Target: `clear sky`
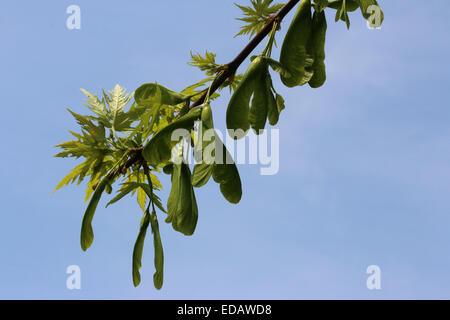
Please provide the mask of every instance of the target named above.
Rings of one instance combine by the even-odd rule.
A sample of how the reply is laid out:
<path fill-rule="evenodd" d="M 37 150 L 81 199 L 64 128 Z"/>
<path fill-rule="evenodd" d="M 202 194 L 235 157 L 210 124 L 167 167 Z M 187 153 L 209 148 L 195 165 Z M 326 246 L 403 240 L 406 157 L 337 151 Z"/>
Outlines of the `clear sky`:
<path fill-rule="evenodd" d="M 386 14 L 382 30 L 369 30 L 359 12 L 351 14 L 351 30 L 347 31 L 344 23 L 335 24 L 330 10 L 327 52 L 328 81 L 324 87 L 316 90 L 305 87 L 286 90 L 275 75 L 275 85 L 285 98 L 287 107 L 280 119 L 280 172 L 273 176 L 260 176 L 258 166 L 243 165 L 239 166 L 244 188 L 243 200 L 237 206 L 226 203 L 213 182 L 196 192 L 200 213 L 196 234 L 188 238 L 175 232 L 164 222 L 160 222 L 165 254 L 165 282 L 161 292 L 153 288 L 153 247 L 149 236 L 144 249 L 141 286 L 134 289 L 131 276 L 131 256 L 141 214 L 136 202 L 130 199 L 104 210 L 104 198 L 94 219 L 95 242 L 86 253 L 81 250 L 78 239 L 85 206 L 83 188 L 68 187 L 50 196 L 57 183 L 78 162 L 53 158 L 56 151 L 52 146 L 71 138 L 67 129 L 76 130 L 77 126 L 66 108 L 85 114 L 80 87 L 92 92 L 112 89 L 117 82 L 132 92 L 142 83 L 156 81 L 177 91 L 201 79 L 203 74 L 187 65 L 190 50 L 202 52 L 207 49 L 217 53 L 218 62 L 225 63 L 232 59 L 246 43 L 247 38 L 232 38 L 241 24 L 233 19 L 241 14 L 232 1 L 214 0 L 176 1 L 66 1 L 32 1 L 2 0 L 0 7 L 0 68 L 2 156 L 0 162 L 1 221 L 0 226 L 0 298 L 117 299 L 223 299 L 384 298 L 450 298 L 450 93 L 448 89 L 450 42 L 448 35 L 450 2 L 442 0 L 419 1 L 379 0 Z M 66 267 L 80 265 L 82 290 L 67 290 L 66 285 Z M 229 95 L 226 91 L 213 105 L 215 125 L 222 129 Z M 68 30 L 66 8 L 73 3 L 81 7 L 81 30 Z M 381 267 L 381 290 L 368 290 L 366 269 L 370 264 Z M 285 22 L 278 40 L 288 27 Z M 168 186 L 161 196 L 167 199 Z"/>

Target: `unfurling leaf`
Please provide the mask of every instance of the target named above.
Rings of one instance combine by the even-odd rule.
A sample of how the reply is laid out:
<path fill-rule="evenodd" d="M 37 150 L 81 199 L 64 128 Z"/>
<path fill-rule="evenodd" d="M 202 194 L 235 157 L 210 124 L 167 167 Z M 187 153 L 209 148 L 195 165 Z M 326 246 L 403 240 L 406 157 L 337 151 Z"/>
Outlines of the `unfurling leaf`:
<path fill-rule="evenodd" d="M 199 53 L 195 54 L 191 52 L 191 60 L 188 64 L 195 67 L 199 68 L 202 71 L 208 76 L 213 76 L 219 72 L 223 67 L 223 65 L 217 64 L 215 61 L 216 54 L 206 51 L 205 56 L 206 57 L 202 57 Z"/>
<path fill-rule="evenodd" d="M 240 31 L 236 36 L 249 34 L 250 37 L 257 33 L 261 31 L 262 29 L 270 19 L 272 15 L 279 11 L 283 6 L 283 4 L 276 4 L 272 5 L 273 0 L 251 0 L 252 7 L 246 7 L 241 5 L 235 4 L 235 5 L 242 10 L 245 17 L 236 19 L 246 23 L 246 25 L 242 26 Z"/>

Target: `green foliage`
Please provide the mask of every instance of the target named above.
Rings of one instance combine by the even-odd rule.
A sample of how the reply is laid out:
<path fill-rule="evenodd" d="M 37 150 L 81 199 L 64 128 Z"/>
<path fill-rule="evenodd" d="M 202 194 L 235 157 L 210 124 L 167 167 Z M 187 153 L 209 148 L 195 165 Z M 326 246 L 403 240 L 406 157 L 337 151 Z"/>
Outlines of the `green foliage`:
<path fill-rule="evenodd" d="M 206 51 L 204 57 L 202 57 L 199 53 L 195 54 L 191 52 L 191 61 L 187 63 L 190 65 L 198 68 L 202 71 L 208 76 L 213 76 L 215 75 L 222 70 L 223 70 L 224 66 L 219 64 L 215 63 L 216 54 Z"/>
<path fill-rule="evenodd" d="M 107 207 L 129 196 L 134 196 L 143 214 L 136 242 L 133 249 L 132 268 L 133 285 L 138 286 L 141 281 L 140 271 L 146 234 L 150 225 L 153 236 L 154 260 L 155 272 L 153 277 L 154 287 L 161 290 L 163 283 L 164 254 L 157 214 L 157 210 L 167 215 L 165 221 L 171 224 L 174 230 L 185 235 L 191 235 L 195 232 L 199 214 L 194 189 L 205 185 L 213 178 L 225 199 L 234 204 L 240 202 L 242 195 L 242 184 L 237 167 L 228 151 L 215 131 L 207 131 L 214 130 L 211 102 L 220 96 L 216 91 L 228 87 L 232 94 L 226 114 L 227 129 L 242 129 L 242 134 L 233 136 L 237 139 L 243 138 L 251 127 L 258 133 L 268 124 L 276 125 L 279 121 L 281 111 L 285 109 L 285 100 L 277 92 L 272 81 L 271 70 L 279 74 L 284 85 L 288 87 L 302 86 L 308 83 L 313 88 L 321 87 L 326 80 L 325 57 L 326 26 L 325 9 L 336 10 L 336 21 L 341 20 L 350 25 L 348 13 L 360 8 L 365 19 L 373 20 L 373 5 L 378 5 L 375 0 L 314 0 L 302 0 L 283 40 L 279 62 L 271 57 L 272 49 L 276 44 L 276 35 L 279 28 L 280 16 L 275 16 L 283 4 L 274 4 L 272 0 L 250 0 L 250 6 L 237 5 L 245 16 L 238 19 L 245 23 L 238 34 L 252 37 L 261 30 L 269 21 L 273 21 L 266 46 L 260 55 L 250 57 L 250 65 L 244 75 L 234 73 L 238 66 L 234 64 L 220 64 L 216 62 L 216 54 L 207 50 L 204 56 L 191 52 L 190 64 L 206 74 L 206 78 L 189 85 L 180 92 L 168 88 L 158 83 L 144 83 L 131 94 L 117 84 L 109 93 L 102 90 L 100 97 L 83 89 L 86 99 L 85 105 L 91 113 L 87 116 L 70 111 L 80 128 L 79 132 L 68 131 L 74 138 L 55 146 L 61 150 L 54 157 L 82 159 L 59 183 L 54 191 L 73 183 L 78 185 L 87 180 L 85 201 L 89 200 L 82 222 L 80 240 L 82 250 L 86 251 L 92 245 L 94 238 L 92 223 L 97 208 L 104 193 L 111 194 L 117 183 L 117 191 L 107 203 Z M 157 193 L 164 188 L 158 178 L 162 171 L 171 176 L 171 186 L 166 209 Z M 188 157 L 187 152 L 193 152 L 195 158 L 202 156 L 195 165 L 191 175 L 191 168 L 183 160 Z M 179 129 L 184 129 L 183 134 L 173 139 L 173 134 Z M 194 108 L 191 103 L 196 100 Z"/>
<path fill-rule="evenodd" d="M 283 4 L 272 4 L 273 0 L 251 0 L 251 6 L 244 6 L 235 4 L 238 8 L 242 10 L 244 17 L 236 19 L 246 23 L 243 27 L 242 25 L 240 32 L 236 36 L 244 35 L 248 35 L 252 37 L 257 33 L 261 31 L 268 22 L 273 14 L 277 13 L 283 6 Z"/>
<path fill-rule="evenodd" d="M 200 91 L 196 90 L 197 88 L 202 87 L 213 82 L 216 76 L 227 69 L 226 65 L 217 64 L 215 60 L 216 54 L 206 51 L 204 57 L 199 54 L 200 53 L 195 54 L 191 52 L 191 60 L 187 63 L 194 67 L 198 68 L 208 76 L 208 77 L 182 91 L 183 93 L 192 97 L 198 98 L 207 88 Z M 242 78 L 242 75 L 232 75 L 220 86 L 220 90 L 226 87 L 230 87 L 230 92 L 234 91 Z M 214 93 L 209 98 L 214 99 L 220 95 L 218 93 Z"/>

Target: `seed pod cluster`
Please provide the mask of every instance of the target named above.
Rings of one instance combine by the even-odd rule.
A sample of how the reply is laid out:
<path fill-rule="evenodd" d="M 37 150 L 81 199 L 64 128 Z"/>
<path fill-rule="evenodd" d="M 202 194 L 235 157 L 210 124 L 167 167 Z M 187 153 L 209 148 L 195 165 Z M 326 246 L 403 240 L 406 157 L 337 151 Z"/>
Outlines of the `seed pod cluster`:
<path fill-rule="evenodd" d="M 290 75 L 288 76 L 281 74 L 281 81 L 288 87 L 300 86 L 308 83 L 312 76 L 311 67 L 313 63 L 313 58 L 308 50 L 308 46 L 310 41 L 312 31 L 311 0 L 303 0 L 300 4 L 290 25 L 282 45 L 280 57 L 280 62 L 284 68 L 286 68 Z"/>
<path fill-rule="evenodd" d="M 231 203 L 237 204 L 241 199 L 242 195 L 242 185 L 238 170 L 231 156 L 221 140 L 214 132 L 212 139 L 204 139 L 204 134 L 206 134 L 206 130 L 214 130 L 212 115 L 212 111 L 209 103 L 205 103 L 202 107 L 201 124 L 199 131 L 200 136 L 196 146 L 197 151 L 202 152 L 202 159 L 200 163 L 195 165 L 192 177 L 192 185 L 195 187 L 200 187 L 206 184 L 212 176 L 214 181 L 220 185 L 220 190 L 224 197 Z"/>
<path fill-rule="evenodd" d="M 253 59 L 249 67 L 231 99 L 229 103 L 226 116 L 227 128 L 235 131 L 241 129 L 241 134 L 237 133 L 233 138 L 238 139 L 243 138 L 250 127 L 258 134 L 264 129 L 268 119 L 271 125 L 275 125 L 278 121 L 279 113 L 277 106 L 277 102 L 273 91 L 272 80 L 269 71 L 269 65 L 268 58 L 264 56 L 257 56 L 252 58 Z"/>

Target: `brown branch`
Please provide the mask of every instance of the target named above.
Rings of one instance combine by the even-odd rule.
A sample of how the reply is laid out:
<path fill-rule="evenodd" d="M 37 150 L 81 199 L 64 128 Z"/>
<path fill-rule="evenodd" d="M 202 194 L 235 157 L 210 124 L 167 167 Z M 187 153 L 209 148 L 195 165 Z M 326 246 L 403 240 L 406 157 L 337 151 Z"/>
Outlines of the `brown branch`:
<path fill-rule="evenodd" d="M 139 147 L 141 148 L 131 149 L 130 151 L 131 155 L 129 159 L 123 164 L 119 166 L 116 170 L 112 171 L 108 176 L 109 179 L 113 179 L 117 174 L 123 173 L 123 171 L 128 169 L 129 168 L 134 164 L 139 161 L 143 161 L 143 158 L 142 153 L 143 147 Z"/>
<path fill-rule="evenodd" d="M 235 59 L 228 64 L 224 72 L 220 74 L 218 78 L 214 81 L 211 87 L 210 94 L 214 93 L 229 77 L 233 76 L 239 67 L 251 53 L 264 39 L 271 31 L 275 22 L 280 23 L 283 19 L 295 6 L 300 0 L 290 0 L 285 6 L 281 8 L 279 12 L 270 19 L 270 20 L 264 27 L 248 44 L 239 54 Z M 207 94 L 206 90 L 201 97 L 191 104 L 189 108 L 191 109 L 203 103 Z"/>

